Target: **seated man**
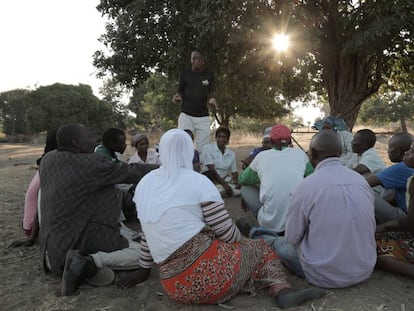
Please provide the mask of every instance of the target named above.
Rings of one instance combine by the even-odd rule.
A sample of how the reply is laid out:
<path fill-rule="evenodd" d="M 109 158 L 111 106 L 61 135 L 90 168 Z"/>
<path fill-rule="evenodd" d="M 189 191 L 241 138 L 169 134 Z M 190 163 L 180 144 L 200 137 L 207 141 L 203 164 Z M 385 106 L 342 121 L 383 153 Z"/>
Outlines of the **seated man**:
<path fill-rule="evenodd" d="M 262 146 L 254 149 L 249 153 L 248 157 L 242 160 L 241 159 L 242 165 L 242 169 L 244 169 L 248 167 L 253 160 L 261 151 L 268 150 L 272 148 L 272 144 L 270 136 L 271 127 L 269 127 L 265 129 L 264 134 L 262 140 Z"/>
<path fill-rule="evenodd" d="M 352 141 L 352 149 L 354 153 L 352 157 L 345 165 L 354 170 L 362 175 L 369 173 L 374 174 L 379 172 L 385 169 L 386 167 L 385 163 L 374 148 L 376 142 L 376 138 L 375 133 L 368 129 L 363 129 L 356 132 Z"/>
<path fill-rule="evenodd" d="M 100 154 L 107 158 L 107 159 L 116 163 L 121 163 L 117 155 L 117 153 L 122 155 L 125 151 L 126 147 L 126 138 L 125 134 L 121 129 L 117 128 L 108 128 L 102 135 L 102 143 L 95 148 L 95 152 Z M 122 221 L 126 220 L 130 222 L 137 221 L 135 206 L 132 200 L 136 184 L 117 184 L 116 187 L 121 190 L 122 198 L 122 211 L 120 219 Z"/>
<path fill-rule="evenodd" d="M 291 133 L 288 127 L 278 124 L 271 128 L 270 137 L 273 145 L 272 149 L 260 152 L 254 159 L 250 165 L 240 174 L 239 183 L 242 185 L 241 190 L 241 196 L 247 207 L 254 215 L 257 219 L 260 226 L 274 231 L 279 234 L 283 234 L 286 215 L 289 203 L 289 198 L 292 190 L 304 177 L 307 173 L 308 163 L 308 158 L 305 152 L 298 148 L 291 148 Z M 260 190 L 255 185 L 260 184 Z"/>
<path fill-rule="evenodd" d="M 383 270 L 393 272 L 414 279 L 414 186 L 413 177 L 410 177 L 407 183 L 407 201 L 409 205 L 408 214 L 397 220 L 393 220 L 377 226 L 377 233 L 376 237 L 377 243 L 377 263 L 376 267 Z M 409 167 L 414 168 L 414 144 L 412 144 L 410 148 L 405 154 L 403 158 L 404 163 Z"/>
<path fill-rule="evenodd" d="M 301 181 L 293 191 L 286 219 L 285 237 L 250 230 L 253 238 L 263 238 L 274 248 L 288 268 L 314 285 L 326 288 L 342 288 L 356 284 L 369 278 L 375 265 L 376 259 L 374 203 L 373 191 L 362 176 L 342 165 L 338 159 L 341 152 L 341 143 L 338 135 L 330 131 L 321 131 L 312 138 L 309 150 L 309 158 L 315 169 L 314 173 Z"/>
<path fill-rule="evenodd" d="M 116 153 L 123 154 L 126 148 L 126 137 L 124 133 L 121 129 L 115 128 L 110 128 L 102 134 L 102 144 L 97 146 L 94 151 L 103 155 L 107 158 L 114 162 L 120 162 Z"/>
<path fill-rule="evenodd" d="M 414 169 L 406 165 L 403 161 L 403 157 L 406 151 L 410 150 L 410 145 L 414 142 L 414 137 L 408 133 L 397 133 L 391 137 L 388 144 L 388 155 L 391 162 L 397 163 L 374 175 L 366 176 L 367 180 L 370 186 L 373 187 L 380 185 L 386 189 L 390 189 L 394 190 L 394 197 L 388 198 L 390 202 L 376 193 L 375 196 L 375 213 L 377 224 L 381 224 L 385 222 L 398 219 L 406 215 L 407 211 L 406 201 L 405 197 L 407 180 L 414 174 Z"/>
<path fill-rule="evenodd" d="M 136 267 L 140 257 L 139 244 L 133 241 L 128 241 L 120 235 L 120 229 L 118 221 L 121 209 L 120 193 L 113 185 L 120 183 L 134 183 L 140 180 L 144 175 L 158 166 L 138 164 L 130 165 L 108 161 L 105 157 L 99 154 L 93 153 L 93 144 L 85 126 L 77 124 L 68 124 L 60 127 L 57 133 L 58 150 L 52 151 L 45 155 L 40 165 L 40 179 L 42 187 L 41 205 L 42 215 L 42 220 L 40 228 L 40 240 L 44 266 L 55 275 L 63 274 L 62 283 L 62 295 L 72 295 L 85 278 L 93 276 L 100 267 L 107 266 L 117 268 L 130 269 Z"/>
<path fill-rule="evenodd" d="M 200 162 L 202 163 L 203 167 L 201 172 L 205 175 L 212 181 L 215 183 L 221 193 L 228 196 L 236 196 L 240 194 L 238 180 L 238 174 L 235 154 L 227 145 L 229 142 L 231 131 L 226 127 L 222 126 L 217 129 L 215 134 L 216 142 L 211 144 L 206 145 L 204 149 L 201 153 L 201 157 Z"/>

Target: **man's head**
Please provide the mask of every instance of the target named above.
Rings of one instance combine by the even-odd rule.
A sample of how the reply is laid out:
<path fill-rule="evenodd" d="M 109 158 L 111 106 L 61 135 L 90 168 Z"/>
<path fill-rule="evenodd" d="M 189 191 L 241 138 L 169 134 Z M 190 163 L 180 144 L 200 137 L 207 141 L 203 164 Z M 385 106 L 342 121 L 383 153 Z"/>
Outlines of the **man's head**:
<path fill-rule="evenodd" d="M 283 147 L 287 147 L 291 145 L 291 133 L 290 129 L 286 126 L 281 124 L 277 124 L 272 127 L 272 128 L 270 132 L 270 137 L 273 145 L 276 149 L 280 149 Z"/>
<path fill-rule="evenodd" d="M 414 142 L 414 136 L 408 133 L 404 133 L 400 132 L 402 133 L 397 133 L 393 135 L 390 139 L 388 143 L 388 156 L 391 162 L 396 163 L 401 162 L 406 151 L 410 149 L 411 144 Z"/>
<path fill-rule="evenodd" d="M 216 131 L 215 134 L 216 142 L 218 147 L 222 147 L 228 144 L 230 137 L 231 134 L 230 129 L 224 126 L 220 126 Z"/>
<path fill-rule="evenodd" d="M 357 131 L 352 141 L 352 148 L 353 152 L 358 154 L 361 155 L 366 151 L 371 148 L 373 148 L 376 142 L 376 136 L 374 132 L 369 129 L 364 129 Z"/>
<path fill-rule="evenodd" d="M 90 137 L 88 128 L 81 124 L 67 124 L 60 126 L 56 134 L 58 150 L 63 151 L 68 151 L 76 153 L 92 153 L 94 145 Z"/>
<path fill-rule="evenodd" d="M 204 69 L 205 61 L 205 56 L 203 52 L 196 50 L 191 53 L 191 58 L 192 70 L 195 71 L 201 71 Z"/>
<path fill-rule="evenodd" d="M 191 138 L 193 142 L 194 140 L 194 136 L 193 132 L 189 129 L 184 129 L 184 130 Z"/>
<path fill-rule="evenodd" d="M 308 153 L 311 164 L 315 167 L 318 163 L 327 158 L 332 157 L 340 157 L 342 148 L 341 144 L 341 140 L 338 134 L 331 130 L 322 130 L 313 136 L 311 140 L 309 149 Z"/>
<path fill-rule="evenodd" d="M 126 147 L 126 137 L 123 131 L 117 128 L 108 128 L 102 135 L 102 145 L 112 152 L 117 152 L 121 154 L 125 151 Z"/>
<path fill-rule="evenodd" d="M 414 143 L 412 143 L 409 149 L 409 150 L 406 151 L 403 157 L 403 160 L 406 165 L 410 167 L 414 168 Z"/>

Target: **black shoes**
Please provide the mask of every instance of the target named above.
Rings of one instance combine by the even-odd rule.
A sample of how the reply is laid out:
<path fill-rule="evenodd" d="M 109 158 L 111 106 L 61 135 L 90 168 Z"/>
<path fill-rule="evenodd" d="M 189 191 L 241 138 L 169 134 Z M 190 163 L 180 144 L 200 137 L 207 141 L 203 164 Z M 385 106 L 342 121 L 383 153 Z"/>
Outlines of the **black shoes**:
<path fill-rule="evenodd" d="M 86 278 L 93 276 L 96 272 L 97 268 L 93 260 L 90 256 L 81 256 L 80 251 L 71 249 L 66 253 L 65 265 L 62 278 L 62 296 L 70 296 L 74 294 L 78 288 Z"/>
<path fill-rule="evenodd" d="M 244 236 L 249 238 L 250 236 L 250 231 L 252 227 L 249 223 L 246 218 L 241 218 L 237 219 L 235 224 L 236 224 L 237 227 Z"/>
<path fill-rule="evenodd" d="M 304 288 L 306 289 L 296 290 L 289 290 L 284 293 L 280 293 L 276 298 L 276 302 L 279 308 L 283 309 L 300 306 L 306 302 L 324 297 L 326 295 L 326 291 L 320 288 L 314 287 Z"/>

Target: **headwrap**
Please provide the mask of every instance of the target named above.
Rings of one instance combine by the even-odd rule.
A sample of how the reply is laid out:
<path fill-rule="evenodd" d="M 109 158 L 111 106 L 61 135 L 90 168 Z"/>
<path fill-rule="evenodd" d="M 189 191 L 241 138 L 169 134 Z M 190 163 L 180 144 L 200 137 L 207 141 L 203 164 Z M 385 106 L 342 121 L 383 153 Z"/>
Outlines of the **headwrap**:
<path fill-rule="evenodd" d="M 194 154 L 193 142 L 188 134 L 182 130 L 178 129 L 171 129 L 162 136 L 160 141 L 159 148 L 161 167 L 144 176 L 137 186 L 133 201 L 136 202 L 138 215 L 140 220 L 146 223 L 153 223 L 158 221 L 165 211 L 172 207 L 197 204 L 203 202 L 222 202 L 221 196 L 214 185 L 208 178 L 203 175 L 193 171 L 193 166 L 192 162 Z"/>
<path fill-rule="evenodd" d="M 272 127 L 270 134 L 272 141 L 277 141 L 286 142 L 290 141 L 291 137 L 291 133 L 290 129 L 286 126 L 281 124 L 277 124 Z"/>
<path fill-rule="evenodd" d="M 135 147 L 139 141 L 143 139 L 147 139 L 148 141 L 148 137 L 145 134 L 137 132 L 131 134 L 131 146 Z"/>

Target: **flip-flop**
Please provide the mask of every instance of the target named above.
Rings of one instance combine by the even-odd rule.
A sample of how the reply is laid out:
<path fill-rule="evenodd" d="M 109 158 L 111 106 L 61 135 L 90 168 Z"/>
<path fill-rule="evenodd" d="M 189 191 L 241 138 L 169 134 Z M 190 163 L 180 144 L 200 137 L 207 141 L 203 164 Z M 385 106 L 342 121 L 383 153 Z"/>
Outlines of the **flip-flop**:
<path fill-rule="evenodd" d="M 92 286 L 101 287 L 110 285 L 114 281 L 115 277 L 115 274 L 113 270 L 112 270 L 108 267 L 104 266 L 104 267 L 98 269 L 95 275 L 92 277 L 86 279 L 86 282 Z"/>

